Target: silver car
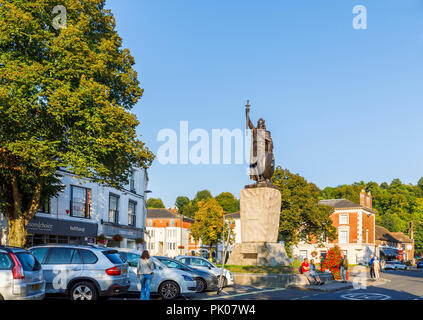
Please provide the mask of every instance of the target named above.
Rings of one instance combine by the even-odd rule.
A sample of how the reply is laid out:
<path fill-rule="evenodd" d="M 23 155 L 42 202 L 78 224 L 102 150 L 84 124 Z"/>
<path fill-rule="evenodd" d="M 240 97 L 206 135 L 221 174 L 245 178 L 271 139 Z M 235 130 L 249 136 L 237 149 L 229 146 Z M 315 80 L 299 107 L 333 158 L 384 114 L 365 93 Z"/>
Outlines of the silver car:
<path fill-rule="evenodd" d="M 45 294 L 45 284 L 41 265 L 30 252 L 24 249 L 12 247 L 4 247 L 0 246 L 0 300 L 40 300 L 44 298 Z"/>
<path fill-rule="evenodd" d="M 130 285 L 128 274 L 128 265 L 122 258 L 117 251 L 109 248 L 92 245 L 79 245 L 54 244 L 33 247 L 29 249 L 42 265 L 44 277 L 46 284 L 46 294 L 65 294 L 72 300 L 96 300 L 100 297 L 107 297 L 126 293 Z"/>

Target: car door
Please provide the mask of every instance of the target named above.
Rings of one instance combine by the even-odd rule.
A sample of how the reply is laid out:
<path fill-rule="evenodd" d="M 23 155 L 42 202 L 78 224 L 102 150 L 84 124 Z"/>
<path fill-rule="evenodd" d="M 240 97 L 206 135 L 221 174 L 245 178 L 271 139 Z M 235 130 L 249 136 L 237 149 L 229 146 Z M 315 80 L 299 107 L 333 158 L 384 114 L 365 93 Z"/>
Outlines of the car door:
<path fill-rule="evenodd" d="M 76 277 L 80 276 L 82 272 L 83 266 L 81 257 L 76 249 L 72 248 L 58 247 L 54 247 L 50 249 L 43 265 L 44 275 L 46 283 L 46 293 L 62 293 L 66 291 L 69 281 Z"/>
<path fill-rule="evenodd" d="M 150 291 L 156 293 L 158 292 L 158 288 L 161 282 L 166 278 L 166 272 L 170 270 L 169 268 L 165 268 L 158 263 L 158 262 L 153 259 L 154 266 L 155 268 L 153 273 L 154 273 L 150 286 Z M 169 274 L 167 275 L 168 277 L 169 275 Z"/>
<path fill-rule="evenodd" d="M 127 252 L 124 253 L 120 252 L 123 257 L 124 257 L 128 264 L 128 273 L 130 282 L 130 286 L 129 291 L 138 292 L 140 292 L 141 288 L 140 282 L 138 278 L 137 277 L 137 270 L 138 260 L 140 259 L 140 255 L 138 254 Z"/>

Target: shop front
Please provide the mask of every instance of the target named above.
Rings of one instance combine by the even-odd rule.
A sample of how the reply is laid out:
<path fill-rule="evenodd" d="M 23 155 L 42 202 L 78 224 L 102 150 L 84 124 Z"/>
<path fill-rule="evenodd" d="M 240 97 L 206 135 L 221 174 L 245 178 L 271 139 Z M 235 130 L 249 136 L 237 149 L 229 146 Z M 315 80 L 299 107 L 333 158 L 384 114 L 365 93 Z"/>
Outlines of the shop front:
<path fill-rule="evenodd" d="M 83 244 L 93 242 L 93 240 L 97 235 L 98 226 L 97 223 L 92 223 L 77 221 L 40 217 L 35 216 L 28 224 L 27 229 L 28 234 L 27 239 L 27 246 L 32 246 L 44 244 Z"/>
<path fill-rule="evenodd" d="M 139 241 L 144 238 L 144 230 L 141 228 L 137 228 L 135 227 L 118 225 L 106 222 L 103 222 L 103 233 L 107 238 L 107 247 L 117 247 L 137 249 L 142 250 L 145 246 Z M 120 235 L 121 239 L 118 239 L 117 235 Z"/>

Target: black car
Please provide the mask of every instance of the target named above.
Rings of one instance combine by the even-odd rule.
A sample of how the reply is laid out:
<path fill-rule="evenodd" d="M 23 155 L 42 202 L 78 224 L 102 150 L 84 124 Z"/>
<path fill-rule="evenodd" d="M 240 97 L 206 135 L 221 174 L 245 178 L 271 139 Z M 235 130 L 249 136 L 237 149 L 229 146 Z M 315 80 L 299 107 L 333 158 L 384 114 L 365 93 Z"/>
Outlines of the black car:
<path fill-rule="evenodd" d="M 176 268 L 188 272 L 192 273 L 196 281 L 197 285 L 196 292 L 203 292 L 207 290 L 214 291 L 212 290 L 217 290 L 218 286 L 218 281 L 217 277 L 210 272 L 202 270 L 195 269 L 177 260 L 167 257 L 159 256 L 155 256 L 155 258 L 165 265 L 170 268 Z"/>
<path fill-rule="evenodd" d="M 417 264 L 417 268 L 423 268 L 423 261 L 418 261 Z"/>

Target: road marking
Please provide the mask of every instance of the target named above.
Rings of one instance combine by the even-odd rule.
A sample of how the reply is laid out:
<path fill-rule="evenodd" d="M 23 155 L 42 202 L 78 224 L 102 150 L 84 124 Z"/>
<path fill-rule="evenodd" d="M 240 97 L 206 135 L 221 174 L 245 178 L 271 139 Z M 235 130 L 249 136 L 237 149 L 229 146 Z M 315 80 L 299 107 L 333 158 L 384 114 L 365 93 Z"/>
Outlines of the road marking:
<path fill-rule="evenodd" d="M 350 300 L 387 300 L 391 298 L 390 296 L 382 294 L 376 293 L 349 293 L 351 294 L 346 294 L 341 296 L 342 298 Z"/>
<path fill-rule="evenodd" d="M 215 297 L 203 299 L 201 300 L 215 300 L 223 298 L 223 299 L 226 298 L 230 297 L 230 298 L 242 296 L 249 295 L 257 294 L 262 293 L 270 292 L 281 291 L 286 290 L 286 288 L 278 288 L 276 289 L 272 289 L 256 291 L 249 292 L 237 294 L 232 295 L 228 295 L 224 297 Z"/>

